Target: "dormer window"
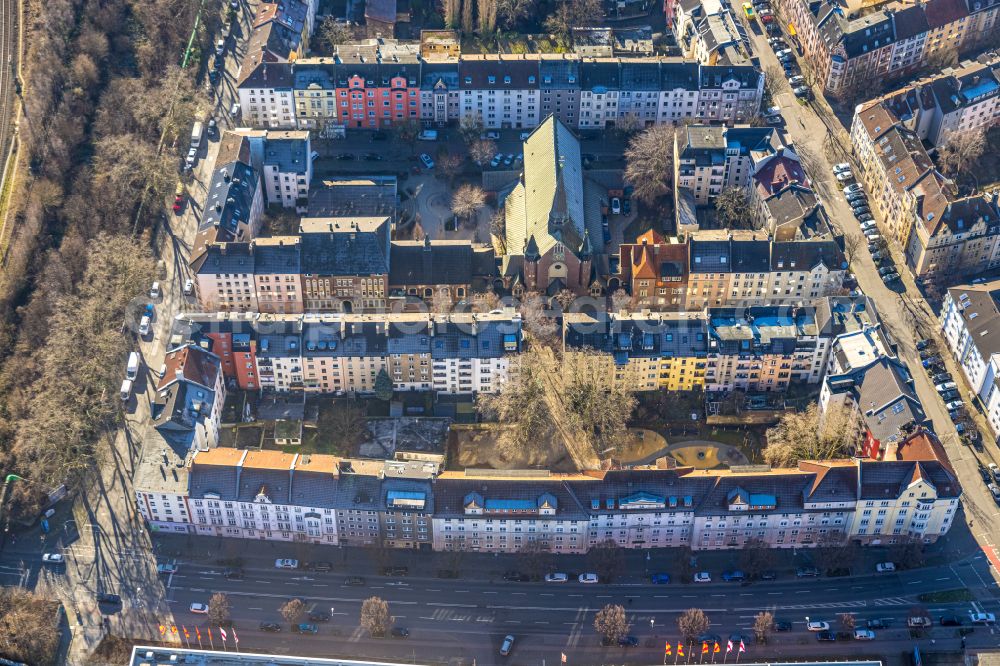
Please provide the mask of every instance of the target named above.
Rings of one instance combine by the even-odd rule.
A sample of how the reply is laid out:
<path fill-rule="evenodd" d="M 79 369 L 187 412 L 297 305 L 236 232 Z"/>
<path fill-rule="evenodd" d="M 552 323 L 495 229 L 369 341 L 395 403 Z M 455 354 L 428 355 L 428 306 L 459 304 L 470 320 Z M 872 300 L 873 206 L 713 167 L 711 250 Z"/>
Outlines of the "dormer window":
<path fill-rule="evenodd" d="M 509 76 L 504 76 L 504 83 L 506 84 L 510 84 L 511 82 L 511 77 Z"/>
<path fill-rule="evenodd" d="M 495 84 L 496 82 L 496 77 L 494 76 L 488 76 L 488 83 L 491 84 Z"/>
<path fill-rule="evenodd" d="M 533 84 L 537 81 L 536 80 L 535 76 L 532 75 L 528 77 L 528 82 L 529 84 Z"/>

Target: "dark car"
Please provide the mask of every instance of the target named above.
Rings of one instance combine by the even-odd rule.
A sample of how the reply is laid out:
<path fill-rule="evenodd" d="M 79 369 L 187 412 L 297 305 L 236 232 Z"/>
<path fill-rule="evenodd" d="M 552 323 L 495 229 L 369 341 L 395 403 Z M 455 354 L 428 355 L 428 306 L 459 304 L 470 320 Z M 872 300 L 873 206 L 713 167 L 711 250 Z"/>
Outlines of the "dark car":
<path fill-rule="evenodd" d="M 380 141 L 388 139 L 388 135 L 383 132 L 376 131 L 372 134 L 371 139 L 375 141 Z"/>
<path fill-rule="evenodd" d="M 880 619 L 876 618 L 867 621 L 866 626 L 867 629 L 885 629 L 889 628 L 890 624 L 890 620 L 886 619 Z"/>
<path fill-rule="evenodd" d="M 510 582 L 530 582 L 530 576 L 517 571 L 508 571 L 503 574 L 503 580 Z"/>
<path fill-rule="evenodd" d="M 388 566 L 383 568 L 383 575 L 388 576 L 408 576 L 408 568 L 404 566 Z"/>
<path fill-rule="evenodd" d="M 282 629 L 280 624 L 271 622 L 261 622 L 259 626 L 260 631 L 267 632 L 276 633 L 281 632 Z"/>
<path fill-rule="evenodd" d="M 320 561 L 312 564 L 312 570 L 319 572 L 327 572 L 331 571 L 333 567 L 331 563 L 326 561 Z"/>
<path fill-rule="evenodd" d="M 952 381 L 952 377 L 948 372 L 944 372 L 936 374 L 931 378 L 934 384 L 946 383 L 947 382 Z"/>
<path fill-rule="evenodd" d="M 939 621 L 941 626 L 953 627 L 962 626 L 963 622 L 960 616 L 954 615 L 949 615 L 947 616 L 942 616 Z"/>
<path fill-rule="evenodd" d="M 122 603 L 121 598 L 119 595 L 111 593 L 98 593 L 96 596 L 96 601 L 100 604 L 120 605 Z"/>
<path fill-rule="evenodd" d="M 631 211 L 631 202 L 629 198 L 624 198 L 622 204 L 623 214 L 628 215 Z"/>
<path fill-rule="evenodd" d="M 651 575 L 651 584 L 669 584 L 670 580 L 669 574 L 665 573 L 655 573 Z"/>
<path fill-rule="evenodd" d="M 960 392 L 954 389 L 951 389 L 940 394 L 942 399 L 946 402 L 949 402 L 960 399 Z"/>
<path fill-rule="evenodd" d="M 921 339 L 916 342 L 916 349 L 921 350 L 925 348 L 929 345 L 931 341 L 927 339 Z"/>
<path fill-rule="evenodd" d="M 355 155 L 351 153 L 342 153 L 337 156 L 337 159 L 341 161 L 351 161 L 355 159 Z"/>
<path fill-rule="evenodd" d="M 639 639 L 634 636 L 629 635 L 620 638 L 618 642 L 619 646 L 624 647 L 637 647 L 639 644 Z"/>
<path fill-rule="evenodd" d="M 722 576 L 723 581 L 730 582 L 738 582 L 744 580 L 745 576 L 741 570 L 735 570 L 731 571 L 723 571 Z"/>
<path fill-rule="evenodd" d="M 345 585 L 350 586 L 364 586 L 366 583 L 365 579 L 361 577 L 353 576 L 355 577 L 349 577 L 345 579 Z"/>
<path fill-rule="evenodd" d="M 793 627 L 791 622 L 782 620 L 783 621 L 775 621 L 774 626 L 775 631 L 784 632 L 791 631 Z"/>
<path fill-rule="evenodd" d="M 244 572 L 240 569 L 226 569 L 223 573 L 224 578 L 228 580 L 242 580 L 244 577 Z"/>
<path fill-rule="evenodd" d="M 768 581 L 776 580 L 778 574 L 774 571 L 769 570 L 761 573 L 760 578 L 761 580 Z"/>
<path fill-rule="evenodd" d="M 318 610 L 313 610 L 308 613 L 308 620 L 315 622 L 325 622 L 330 620 L 331 616 L 329 612 L 322 611 Z"/>
<path fill-rule="evenodd" d="M 304 634 L 318 634 L 318 627 L 314 624 L 306 623 L 292 624 L 292 628 L 295 633 Z"/>
<path fill-rule="evenodd" d="M 811 566 L 805 566 L 797 568 L 796 575 L 799 577 L 815 577 L 819 576 L 819 571 L 817 567 Z"/>
<path fill-rule="evenodd" d="M 830 641 L 828 642 L 836 641 L 836 635 L 834 632 L 826 630 L 828 631 L 821 631 L 816 634 L 817 640 L 822 642 L 825 641 Z"/>

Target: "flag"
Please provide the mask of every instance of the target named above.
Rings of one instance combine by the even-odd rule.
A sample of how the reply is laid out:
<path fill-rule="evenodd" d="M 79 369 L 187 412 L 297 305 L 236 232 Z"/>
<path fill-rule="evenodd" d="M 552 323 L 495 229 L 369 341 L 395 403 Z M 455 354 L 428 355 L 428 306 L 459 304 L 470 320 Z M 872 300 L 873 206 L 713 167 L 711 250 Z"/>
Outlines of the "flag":
<path fill-rule="evenodd" d="M 167 629 L 166 626 L 161 624 L 160 626 L 159 624 L 159 630 L 161 637 L 165 634 Z"/>
<path fill-rule="evenodd" d="M 709 651 L 709 645 L 707 641 L 703 641 L 702 650 L 702 654 L 707 654 Z"/>
<path fill-rule="evenodd" d="M 185 637 L 187 640 L 190 636 L 189 632 L 186 628 L 186 626 L 182 625 L 182 629 Z"/>
<path fill-rule="evenodd" d="M 681 642 L 678 642 L 677 647 L 677 656 L 685 656 L 684 654 L 683 645 Z"/>
<path fill-rule="evenodd" d="M 665 648 L 665 655 L 671 655 L 672 653 L 672 647 L 670 643 L 666 641 Z"/>
<path fill-rule="evenodd" d="M 196 636 L 198 641 L 201 641 L 201 636 L 199 628 L 196 626 L 195 628 L 196 632 Z"/>
<path fill-rule="evenodd" d="M 225 631 L 222 627 L 219 627 L 219 632 L 223 641 L 227 641 L 227 635 Z"/>
<path fill-rule="evenodd" d="M 212 640 L 212 634 L 210 628 L 211 627 L 207 627 L 207 631 L 209 639 Z"/>
<path fill-rule="evenodd" d="M 729 640 L 727 644 L 726 654 L 730 653 L 733 649 L 733 644 L 732 640 Z"/>
<path fill-rule="evenodd" d="M 174 625 L 172 625 L 171 628 L 171 633 L 173 634 L 177 634 L 178 632 L 177 627 Z"/>
<path fill-rule="evenodd" d="M 238 645 L 239 640 L 234 626 L 231 629 L 233 636 L 234 642 Z"/>
<path fill-rule="evenodd" d="M 716 641 L 714 645 L 714 651 L 712 651 L 716 654 L 720 652 L 721 650 L 720 644 Z"/>
<path fill-rule="evenodd" d="M 565 653 L 561 653 L 561 663 L 567 663 L 567 656 Z"/>
<path fill-rule="evenodd" d="M 739 647 L 739 651 L 740 653 L 745 652 L 745 646 L 743 640 L 741 640 L 740 643 Z"/>

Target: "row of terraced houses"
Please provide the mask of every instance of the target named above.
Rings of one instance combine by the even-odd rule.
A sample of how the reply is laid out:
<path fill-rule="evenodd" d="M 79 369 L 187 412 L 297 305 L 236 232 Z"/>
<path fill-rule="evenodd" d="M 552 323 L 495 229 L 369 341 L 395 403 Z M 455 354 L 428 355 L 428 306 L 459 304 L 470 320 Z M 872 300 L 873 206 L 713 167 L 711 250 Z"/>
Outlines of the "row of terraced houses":
<path fill-rule="evenodd" d="M 359 459 L 227 448 L 193 451 L 174 462 L 158 458 L 145 461 L 137 474 L 136 497 L 140 512 L 154 530 L 163 532 L 325 544 L 447 551 L 518 552 L 529 544 L 540 543 L 554 553 L 581 553 L 608 540 L 625 549 L 688 546 L 696 550 L 739 548 L 755 538 L 775 548 L 802 548 L 851 539 L 863 544 L 891 544 L 905 539 L 931 543 L 949 530 L 957 512 L 961 487 L 935 436 L 920 430 L 885 451 L 878 459 L 803 461 L 792 469 L 700 470 L 670 465 L 665 458 L 654 465 L 625 470 L 559 474 L 541 470 L 496 472 L 491 470 L 440 471 L 437 462 Z"/>

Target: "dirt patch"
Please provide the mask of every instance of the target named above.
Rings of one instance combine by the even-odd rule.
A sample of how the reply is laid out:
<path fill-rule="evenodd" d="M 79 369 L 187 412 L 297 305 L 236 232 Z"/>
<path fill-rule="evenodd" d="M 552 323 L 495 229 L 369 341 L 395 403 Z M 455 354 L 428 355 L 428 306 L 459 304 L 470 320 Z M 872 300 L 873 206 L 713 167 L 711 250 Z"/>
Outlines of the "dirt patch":
<path fill-rule="evenodd" d="M 449 435 L 449 469 L 459 471 L 469 468 L 492 469 L 548 469 L 555 472 L 576 472 L 576 467 L 557 437 L 551 434 L 539 436 L 535 441 L 535 445 L 515 458 L 507 459 L 500 455 L 496 442 L 496 434 L 499 426 L 453 426 Z"/>

